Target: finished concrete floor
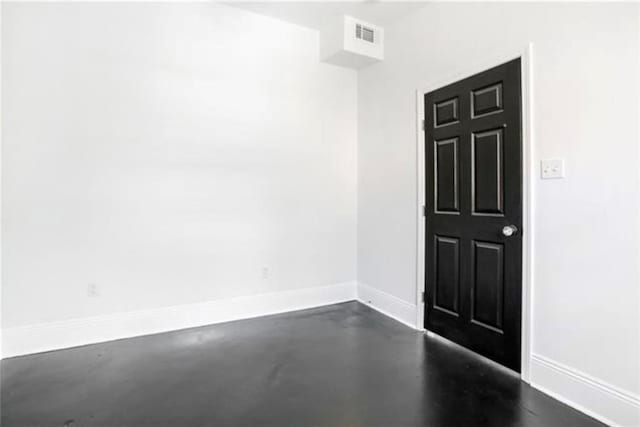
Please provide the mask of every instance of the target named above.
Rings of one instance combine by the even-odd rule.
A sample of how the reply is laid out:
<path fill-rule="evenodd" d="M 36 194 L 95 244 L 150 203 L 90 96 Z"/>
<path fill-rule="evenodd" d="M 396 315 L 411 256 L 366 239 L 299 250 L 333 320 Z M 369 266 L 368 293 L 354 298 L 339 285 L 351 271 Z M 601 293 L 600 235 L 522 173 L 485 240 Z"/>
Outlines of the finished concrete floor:
<path fill-rule="evenodd" d="M 222 324 L 4 360 L 2 366 L 1 427 L 224 427 L 228 426 L 319 427 L 392 427 L 415 426 L 444 427 L 543 427 L 602 426 L 598 422 L 527 386 L 514 375 L 444 341 L 414 331 L 356 302 L 290 313 Z"/>

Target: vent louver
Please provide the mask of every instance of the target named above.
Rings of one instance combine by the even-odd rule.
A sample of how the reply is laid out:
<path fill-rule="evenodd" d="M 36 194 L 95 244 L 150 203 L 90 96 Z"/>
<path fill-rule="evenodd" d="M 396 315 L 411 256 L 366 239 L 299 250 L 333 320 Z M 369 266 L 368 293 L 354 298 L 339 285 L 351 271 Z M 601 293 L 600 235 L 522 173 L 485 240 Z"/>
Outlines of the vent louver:
<path fill-rule="evenodd" d="M 384 28 L 357 18 L 345 14 L 328 19 L 326 24 L 320 31 L 319 56 L 321 61 L 353 69 L 359 69 L 384 60 Z"/>
<path fill-rule="evenodd" d="M 356 24 L 356 38 L 365 41 L 372 43 L 374 43 L 374 30 L 360 24 Z"/>

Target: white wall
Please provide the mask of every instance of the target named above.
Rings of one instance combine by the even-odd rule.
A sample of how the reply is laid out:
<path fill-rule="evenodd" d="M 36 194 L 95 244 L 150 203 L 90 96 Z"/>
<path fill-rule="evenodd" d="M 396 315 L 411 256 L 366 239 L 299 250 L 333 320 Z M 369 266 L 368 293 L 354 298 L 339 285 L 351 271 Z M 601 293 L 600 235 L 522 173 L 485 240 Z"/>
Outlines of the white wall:
<path fill-rule="evenodd" d="M 487 3 L 435 3 L 386 28 L 385 60 L 359 72 L 358 215 L 358 280 L 370 287 L 416 306 L 416 118 L 415 91 L 495 56 L 524 49 L 529 42 L 534 42 L 534 159 L 565 157 L 567 176 L 565 180 L 535 181 L 535 214 L 533 354 L 544 360 L 620 394 L 635 405 L 640 401 L 640 262 L 639 107 L 639 4 Z M 531 380 L 570 400 L 576 398 L 565 386 L 550 384 L 541 366 L 536 366 Z M 586 406 L 603 417 L 617 417 L 616 422 L 626 422 L 632 414 L 592 408 L 597 402 L 579 402 L 579 395 L 573 403 Z"/>
<path fill-rule="evenodd" d="M 205 3 L 9 3 L 4 5 L 2 74 L 4 114 L 2 171 L 3 175 L 3 323 L 5 328 L 122 312 L 327 285 L 355 280 L 356 204 L 357 75 L 352 71 L 318 63 L 318 32 L 225 6 Z M 87 285 L 97 284 L 100 297 L 88 298 Z M 269 279 L 263 279 L 262 267 L 269 267 Z"/>
<path fill-rule="evenodd" d="M 3 244 L 2 239 L 2 130 L 3 126 L 2 113 L 2 102 L 0 102 L 0 358 L 1 360 L 3 356 L 3 350 L 2 343 L 3 339 L 2 328 L 3 323 L 2 320 L 2 280 L 3 276 L 2 267 L 2 248 Z M 0 1 L 0 101 L 2 98 L 2 69 L 1 65 L 2 59 L 2 15 L 3 5 Z M 1 379 L 1 371 L 0 373 L 0 381 Z"/>

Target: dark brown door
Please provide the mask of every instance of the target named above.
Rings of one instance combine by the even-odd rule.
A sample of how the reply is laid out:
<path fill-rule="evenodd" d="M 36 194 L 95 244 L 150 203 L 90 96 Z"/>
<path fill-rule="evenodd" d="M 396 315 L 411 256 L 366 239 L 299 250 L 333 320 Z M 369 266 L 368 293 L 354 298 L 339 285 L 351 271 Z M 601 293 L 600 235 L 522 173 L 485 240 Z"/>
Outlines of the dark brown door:
<path fill-rule="evenodd" d="M 426 269 L 425 328 L 434 332 L 516 371 L 520 372 L 522 268 L 522 167 L 520 60 L 518 59 L 425 94 L 426 212 Z"/>

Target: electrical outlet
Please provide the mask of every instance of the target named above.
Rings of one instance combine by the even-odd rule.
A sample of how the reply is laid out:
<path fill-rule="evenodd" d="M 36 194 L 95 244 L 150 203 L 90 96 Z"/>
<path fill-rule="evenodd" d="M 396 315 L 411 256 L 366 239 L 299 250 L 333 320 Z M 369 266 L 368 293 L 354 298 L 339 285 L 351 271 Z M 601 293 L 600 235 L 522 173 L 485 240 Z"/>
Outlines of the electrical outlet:
<path fill-rule="evenodd" d="M 87 287 L 87 293 L 88 297 L 95 298 L 99 296 L 99 292 L 98 287 L 97 285 L 93 283 L 89 283 Z"/>
<path fill-rule="evenodd" d="M 269 277 L 269 268 L 267 267 L 263 267 L 261 271 L 261 275 L 263 280 L 267 280 Z"/>

